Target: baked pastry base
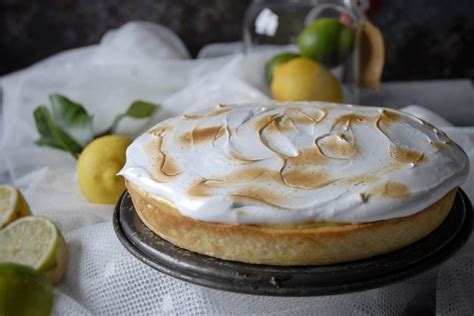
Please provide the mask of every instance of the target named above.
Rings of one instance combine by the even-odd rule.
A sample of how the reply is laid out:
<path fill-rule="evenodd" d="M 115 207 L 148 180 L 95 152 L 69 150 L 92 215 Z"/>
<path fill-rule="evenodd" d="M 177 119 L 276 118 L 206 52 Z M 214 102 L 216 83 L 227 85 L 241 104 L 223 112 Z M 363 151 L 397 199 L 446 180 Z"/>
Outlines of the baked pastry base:
<path fill-rule="evenodd" d="M 283 266 L 298 265 L 324 265 L 357 260 L 393 251 L 408 245 L 426 236 L 441 224 L 451 209 L 458 188 L 452 190 L 437 202 L 420 212 L 407 217 L 362 224 L 324 223 L 314 223 L 299 225 L 240 225 L 213 223 L 198 221 L 182 215 L 171 203 L 159 197 L 150 194 L 129 182 L 125 183 L 130 194 L 137 213 L 147 227 L 164 239 L 182 248 L 195 252 L 223 259 L 255 264 L 263 264 Z"/>

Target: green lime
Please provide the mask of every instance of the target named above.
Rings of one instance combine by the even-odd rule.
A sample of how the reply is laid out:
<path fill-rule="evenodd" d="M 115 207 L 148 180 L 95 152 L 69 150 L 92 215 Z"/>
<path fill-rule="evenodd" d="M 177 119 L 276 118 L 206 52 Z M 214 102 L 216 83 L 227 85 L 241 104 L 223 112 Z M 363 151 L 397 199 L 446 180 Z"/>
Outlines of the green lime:
<path fill-rule="evenodd" d="M 307 57 L 315 59 L 322 63 L 328 67 L 334 67 L 344 62 L 351 52 L 353 48 L 354 36 L 354 31 L 352 27 L 340 23 L 337 19 L 331 18 L 320 18 L 313 23 L 307 26 L 298 36 L 298 44 L 301 55 Z"/>
<path fill-rule="evenodd" d="M 10 263 L 0 263 L 0 315 L 5 316 L 42 315 L 50 315 L 53 304 L 53 290 L 52 286 L 46 277 L 42 274 L 26 266 Z"/>
<path fill-rule="evenodd" d="M 267 82 L 267 83 L 271 83 L 273 76 L 274 69 L 277 64 L 284 63 L 294 58 L 299 57 L 299 55 L 294 53 L 287 52 L 283 52 L 276 55 L 269 60 L 265 65 L 265 78 Z"/>

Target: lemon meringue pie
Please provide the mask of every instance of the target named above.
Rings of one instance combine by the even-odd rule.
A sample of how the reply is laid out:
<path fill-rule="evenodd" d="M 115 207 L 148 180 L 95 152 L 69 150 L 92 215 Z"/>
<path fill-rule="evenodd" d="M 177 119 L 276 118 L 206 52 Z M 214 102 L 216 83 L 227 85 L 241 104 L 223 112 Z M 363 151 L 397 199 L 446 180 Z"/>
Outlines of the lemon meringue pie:
<path fill-rule="evenodd" d="M 436 127 L 413 116 L 392 109 L 323 103 L 221 105 L 196 113 L 171 118 L 158 124 L 135 140 L 127 150 L 127 162 L 120 174 L 124 176 L 137 213 L 146 225 L 159 236 L 180 247 L 199 253 L 224 259 L 257 264 L 289 265 L 329 264 L 365 258 L 395 250 L 421 239 L 439 226 L 449 212 L 457 189 L 466 179 L 468 172 L 468 159 L 464 151 Z"/>

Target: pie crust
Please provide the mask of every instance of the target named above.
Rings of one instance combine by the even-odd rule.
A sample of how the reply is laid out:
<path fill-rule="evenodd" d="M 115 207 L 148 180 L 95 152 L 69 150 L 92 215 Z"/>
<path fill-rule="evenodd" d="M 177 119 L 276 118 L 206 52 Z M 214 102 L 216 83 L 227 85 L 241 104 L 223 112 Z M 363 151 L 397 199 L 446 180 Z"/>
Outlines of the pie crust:
<path fill-rule="evenodd" d="M 171 202 L 149 193 L 127 181 L 126 185 L 138 215 L 147 227 L 164 239 L 182 248 L 202 254 L 222 259 L 255 264 L 263 264 L 283 266 L 300 265 L 323 265 L 351 261 L 370 257 L 400 249 L 426 236 L 441 224 L 451 209 L 458 188 L 454 189 L 432 205 L 413 215 L 405 217 L 368 223 L 351 224 L 346 223 L 315 222 L 306 224 L 286 225 L 247 225 L 214 223 L 195 220 L 181 214 Z"/>

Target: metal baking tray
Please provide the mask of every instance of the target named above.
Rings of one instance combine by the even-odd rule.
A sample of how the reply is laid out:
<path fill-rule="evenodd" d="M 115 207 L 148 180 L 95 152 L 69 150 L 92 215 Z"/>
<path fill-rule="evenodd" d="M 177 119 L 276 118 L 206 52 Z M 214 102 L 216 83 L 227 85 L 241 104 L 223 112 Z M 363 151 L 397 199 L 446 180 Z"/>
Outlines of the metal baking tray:
<path fill-rule="evenodd" d="M 317 296 L 339 294 L 365 290 L 383 286 L 409 278 L 436 267 L 454 255 L 467 241 L 473 229 L 472 205 L 465 193 L 460 189 L 457 194 L 451 211 L 443 223 L 426 237 L 408 246 L 396 251 L 362 260 L 338 264 L 319 266 L 295 266 L 287 267 L 249 264 L 219 259 L 195 253 L 178 247 L 161 238 L 146 227 L 136 213 L 128 192 L 123 194 L 116 205 L 113 220 L 113 225 L 119 240 L 130 253 L 143 262 L 161 272 L 181 280 L 216 289 L 247 294 L 279 296 Z"/>

